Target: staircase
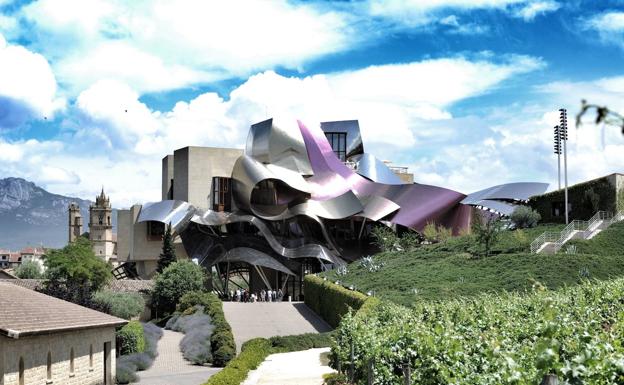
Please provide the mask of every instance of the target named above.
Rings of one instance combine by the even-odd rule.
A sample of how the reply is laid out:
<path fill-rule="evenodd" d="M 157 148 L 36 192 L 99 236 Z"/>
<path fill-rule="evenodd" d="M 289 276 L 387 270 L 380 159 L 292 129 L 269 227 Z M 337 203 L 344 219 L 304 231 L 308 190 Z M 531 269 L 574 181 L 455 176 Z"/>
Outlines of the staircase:
<path fill-rule="evenodd" d="M 545 232 L 537 238 L 531 243 L 531 253 L 555 253 L 559 252 L 565 243 L 572 239 L 590 239 L 614 223 L 620 221 L 624 220 L 624 211 L 620 211 L 615 215 L 604 211 L 600 211 L 587 221 L 575 220 L 571 222 L 560 232 Z"/>

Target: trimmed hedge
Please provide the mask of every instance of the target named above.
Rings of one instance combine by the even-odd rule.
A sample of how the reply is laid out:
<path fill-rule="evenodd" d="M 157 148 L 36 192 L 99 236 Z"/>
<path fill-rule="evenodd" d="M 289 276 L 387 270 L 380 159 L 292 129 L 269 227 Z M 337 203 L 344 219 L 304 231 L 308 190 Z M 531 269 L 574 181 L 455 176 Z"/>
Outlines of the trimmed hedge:
<path fill-rule="evenodd" d="M 230 326 L 227 322 L 224 315 L 221 301 L 215 294 L 199 291 L 194 291 L 185 294 L 179 301 L 178 308 L 178 312 L 184 312 L 193 307 L 199 305 L 204 307 L 204 312 L 211 317 L 214 329 L 210 338 L 210 342 L 213 366 L 224 367 L 236 356 L 236 347 L 233 334 Z"/>
<path fill-rule="evenodd" d="M 127 355 L 135 353 L 140 353 L 144 352 L 146 347 L 144 331 L 142 324 L 137 321 L 131 321 L 121 328 L 116 334 L 116 343 L 120 355 Z"/>
<path fill-rule="evenodd" d="M 242 347 L 242 351 L 240 355 L 234 359 L 222 370 L 210 378 L 204 385 L 239 385 L 246 379 L 248 372 L 257 368 L 272 351 L 271 344 L 268 339 L 258 338 L 246 342 Z"/>
<path fill-rule="evenodd" d="M 357 311 L 371 298 L 359 292 L 346 289 L 331 282 L 314 275 L 307 275 L 304 280 L 305 304 L 309 307 L 317 314 L 323 318 L 327 323 L 333 327 L 337 327 L 342 317 L 351 309 Z"/>
<path fill-rule="evenodd" d="M 229 363 L 224 369 L 209 379 L 204 385 L 239 385 L 245 380 L 249 372 L 257 368 L 270 354 L 306 350 L 314 348 L 329 347 L 333 344 L 333 332 L 318 334 L 312 333 L 280 337 L 273 337 L 269 339 L 259 338 L 253 339 L 244 343 L 242 347 L 242 351 L 240 355 Z"/>
<path fill-rule="evenodd" d="M 201 365 L 212 362 L 210 338 L 213 333 L 214 328 L 211 317 L 204 312 L 204 306 L 198 305 L 186 310 L 181 314 L 176 312 L 166 325 L 165 328 L 184 333 L 184 336 L 180 343 L 180 349 L 183 353 L 183 357 L 194 364 Z M 192 311 L 192 313 L 186 314 Z"/>

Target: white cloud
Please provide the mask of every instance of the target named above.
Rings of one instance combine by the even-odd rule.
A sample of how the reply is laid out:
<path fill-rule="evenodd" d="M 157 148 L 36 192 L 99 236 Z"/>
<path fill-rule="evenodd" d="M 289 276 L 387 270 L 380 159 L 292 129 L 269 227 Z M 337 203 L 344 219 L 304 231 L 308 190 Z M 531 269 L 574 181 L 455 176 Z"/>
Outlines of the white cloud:
<path fill-rule="evenodd" d="M 606 11 L 581 21 L 581 26 L 584 30 L 596 32 L 602 42 L 619 46 L 624 48 L 624 12 L 620 11 Z"/>
<path fill-rule="evenodd" d="M 57 95 L 57 84 L 53 73 L 46 59 L 41 55 L 30 51 L 21 46 L 8 44 L 0 34 L 0 108 L 3 112 L 0 116 L 0 127 L 16 127 L 30 117 L 40 118 L 50 117 L 58 110 L 64 107 L 65 101 Z"/>
<path fill-rule="evenodd" d="M 309 61 L 333 53 L 342 51 L 357 43 L 360 39 L 347 20 L 348 14 L 319 10 L 308 4 L 291 4 L 284 0 L 272 1 L 245 1 L 209 2 L 198 0 L 163 0 L 144 2 L 85 0 L 78 3 L 70 0 L 40 0 L 25 6 L 22 15 L 39 35 L 36 46 L 52 60 L 62 82 L 67 84 L 76 94 L 96 80 L 110 78 L 125 82 L 139 93 L 160 90 L 168 90 L 235 76 L 245 76 L 255 71 L 280 66 L 296 70 Z"/>
<path fill-rule="evenodd" d="M 290 119 L 295 130 L 295 117 L 309 124 L 330 120 L 359 119 L 367 150 L 374 154 L 400 162 L 413 158 L 412 148 L 446 138 L 456 138 L 456 131 L 448 127 L 454 120 L 448 109 L 455 102 L 488 92 L 515 75 L 538 69 L 543 65 L 539 59 L 520 56 L 512 57 L 471 60 L 461 57 L 432 60 L 412 63 L 370 67 L 359 70 L 304 77 L 287 77 L 268 71 L 253 76 L 231 92 L 229 99 L 225 100 L 214 93 L 204 93 L 188 102 L 179 102 L 169 111 L 154 111 L 139 100 L 140 94 L 126 84 L 113 79 L 101 80 L 82 92 L 68 111 L 72 119 L 63 123 L 68 130 L 58 139 L 64 142 L 0 142 L 0 175 L 22 176 L 51 188 L 55 192 L 90 197 L 104 184 L 118 206 L 160 199 L 160 159 L 175 149 L 191 145 L 203 146 L 243 147 L 250 124 L 272 117 Z"/>
<path fill-rule="evenodd" d="M 528 22 L 534 20 L 536 16 L 556 11 L 561 8 L 561 4 L 555 1 L 550 0 L 542 1 L 538 0 L 527 4 L 515 12 L 515 16 L 523 19 Z"/>
<path fill-rule="evenodd" d="M 466 12 L 478 10 L 497 10 L 507 13 L 511 16 L 522 18 L 526 21 L 531 21 L 538 15 L 554 11 L 560 8 L 560 4 L 553 0 L 368 0 L 368 11 L 371 16 L 385 18 L 407 27 L 416 27 L 429 25 L 438 22 L 447 22 L 451 21 L 445 13 L 449 11 Z M 483 33 L 487 27 L 469 23 L 462 28 L 453 30 L 457 33 Z"/>

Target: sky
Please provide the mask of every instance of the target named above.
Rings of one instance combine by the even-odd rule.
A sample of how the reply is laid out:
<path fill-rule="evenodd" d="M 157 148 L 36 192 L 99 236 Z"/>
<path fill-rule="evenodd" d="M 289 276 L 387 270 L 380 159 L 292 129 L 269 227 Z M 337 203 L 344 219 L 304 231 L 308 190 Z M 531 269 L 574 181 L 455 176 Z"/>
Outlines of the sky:
<path fill-rule="evenodd" d="M 24 177 L 55 193 L 93 199 L 103 185 L 116 208 L 160 199 L 161 158 L 184 146 L 243 147 L 250 124 L 272 117 L 314 125 L 322 121 L 359 119 L 365 151 L 399 166 L 408 166 L 416 182 L 442 186 L 466 193 L 506 182 L 537 181 L 557 186 L 557 159 L 552 149 L 552 128 L 558 121 L 558 108 L 567 108 L 569 117 L 568 163 L 570 184 L 624 170 L 624 137 L 618 128 L 595 126 L 590 118 L 578 128 L 573 121 L 583 99 L 624 113 L 624 0 L 418 0 L 302 1 L 260 0 L 212 2 L 201 0 L 107 1 L 95 0 L 0 0 L 0 177 Z"/>

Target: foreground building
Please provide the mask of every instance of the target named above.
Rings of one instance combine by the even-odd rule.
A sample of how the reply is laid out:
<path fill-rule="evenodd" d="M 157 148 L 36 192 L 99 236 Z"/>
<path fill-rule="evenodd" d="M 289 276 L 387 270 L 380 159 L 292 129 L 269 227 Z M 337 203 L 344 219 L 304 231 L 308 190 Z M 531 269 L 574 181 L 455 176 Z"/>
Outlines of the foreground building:
<path fill-rule="evenodd" d="M 0 283 L 0 363 L 0 385 L 33 385 L 52 384 L 75 385 L 115 384 L 115 328 L 126 323 L 127 321 L 64 301 L 10 283 Z"/>
<path fill-rule="evenodd" d="M 141 276 L 149 276 L 155 269 L 165 225 L 170 223 L 175 231 L 178 257 L 190 258 L 215 271 L 223 280 L 226 292 L 228 279 L 233 275 L 248 277 L 252 292 L 264 287 L 281 290 L 295 299 L 302 293 L 302 275 L 341 265 L 374 252 L 371 236 L 374 226 L 387 226 L 399 232 L 411 230 L 420 231 L 429 223 L 449 228 L 456 234 L 469 226 L 474 209 L 479 209 L 509 215 L 518 204 L 524 203 L 531 196 L 545 192 L 547 185 L 539 183 L 514 183 L 490 188 L 468 195 L 441 187 L 412 183 L 413 178 L 405 168 L 393 167 L 365 152 L 357 120 L 326 122 L 311 128 L 300 122 L 280 122 L 270 119 L 251 126 L 245 150 L 189 147 L 178 150 L 163 159 L 162 201 L 135 207 L 118 213 L 119 258 L 134 265 Z"/>

